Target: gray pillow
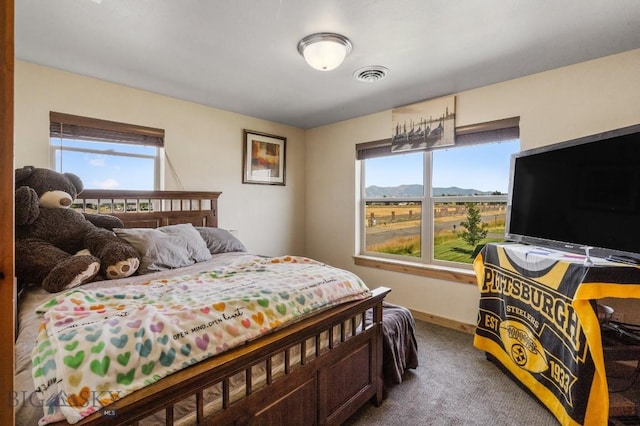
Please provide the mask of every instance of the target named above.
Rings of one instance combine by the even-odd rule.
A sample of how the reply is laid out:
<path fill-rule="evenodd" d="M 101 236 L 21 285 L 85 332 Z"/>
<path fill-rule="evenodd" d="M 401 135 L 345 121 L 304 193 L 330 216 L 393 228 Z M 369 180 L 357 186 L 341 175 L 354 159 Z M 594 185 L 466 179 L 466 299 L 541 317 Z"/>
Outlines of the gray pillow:
<path fill-rule="evenodd" d="M 230 252 L 245 252 L 247 251 L 242 242 L 228 231 L 220 228 L 204 227 L 195 227 L 200 234 L 211 254 Z"/>
<path fill-rule="evenodd" d="M 142 258 L 138 273 L 140 274 L 182 267 L 210 259 L 211 255 L 203 239 L 192 224 L 180 224 L 155 228 L 117 228 L 113 230 L 118 237 L 130 243 L 138 252 Z"/>

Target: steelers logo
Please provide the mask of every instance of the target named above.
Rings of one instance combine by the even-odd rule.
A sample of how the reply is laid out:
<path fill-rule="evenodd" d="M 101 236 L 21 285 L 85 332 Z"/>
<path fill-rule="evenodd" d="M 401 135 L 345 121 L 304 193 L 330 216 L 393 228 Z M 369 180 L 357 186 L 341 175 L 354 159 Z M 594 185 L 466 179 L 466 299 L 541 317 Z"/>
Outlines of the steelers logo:
<path fill-rule="evenodd" d="M 527 352 L 525 348 L 520 344 L 516 343 L 511 348 L 511 356 L 515 363 L 521 367 L 524 367 L 527 363 Z"/>
<path fill-rule="evenodd" d="M 501 322 L 499 329 L 500 337 L 505 351 L 517 366 L 530 372 L 535 373 L 541 373 L 549 368 L 545 353 L 540 342 L 531 331 L 528 326 L 518 321 L 510 320 L 506 320 Z"/>

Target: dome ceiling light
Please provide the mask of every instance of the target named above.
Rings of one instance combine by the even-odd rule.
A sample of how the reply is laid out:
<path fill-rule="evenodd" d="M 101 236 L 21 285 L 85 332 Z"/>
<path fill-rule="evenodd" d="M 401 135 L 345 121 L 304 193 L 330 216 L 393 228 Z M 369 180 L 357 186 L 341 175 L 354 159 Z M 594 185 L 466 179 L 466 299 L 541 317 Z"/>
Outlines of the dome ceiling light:
<path fill-rule="evenodd" d="M 352 44 L 347 38 L 339 34 L 325 32 L 312 34 L 303 38 L 298 44 L 297 48 L 299 53 L 303 56 L 308 64 L 313 68 L 322 71 L 329 71 L 338 67 L 352 50 Z"/>

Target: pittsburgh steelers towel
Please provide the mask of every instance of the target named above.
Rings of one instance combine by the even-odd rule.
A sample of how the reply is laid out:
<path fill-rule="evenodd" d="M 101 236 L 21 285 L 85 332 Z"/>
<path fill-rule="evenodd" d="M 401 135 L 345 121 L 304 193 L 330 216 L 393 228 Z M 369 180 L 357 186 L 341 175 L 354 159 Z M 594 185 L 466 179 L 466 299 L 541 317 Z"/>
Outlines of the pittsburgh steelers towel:
<path fill-rule="evenodd" d="M 600 330 L 593 300 L 604 297 L 640 298 L 640 268 L 596 258 L 588 259 L 584 256 L 532 246 L 505 243 L 486 245 L 473 262 L 480 292 L 479 314 L 474 346 L 494 356 L 552 412 L 563 425 L 607 425 L 609 403 Z"/>

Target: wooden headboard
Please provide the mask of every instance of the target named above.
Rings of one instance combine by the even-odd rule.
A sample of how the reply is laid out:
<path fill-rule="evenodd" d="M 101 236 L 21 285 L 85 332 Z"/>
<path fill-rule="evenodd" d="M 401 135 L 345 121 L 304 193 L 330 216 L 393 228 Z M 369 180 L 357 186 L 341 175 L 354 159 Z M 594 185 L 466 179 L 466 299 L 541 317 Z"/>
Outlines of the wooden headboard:
<path fill-rule="evenodd" d="M 77 196 L 72 208 L 88 213 L 110 214 L 121 219 L 127 228 L 155 228 L 172 224 L 191 223 L 195 226 L 218 227 L 217 202 L 221 192 L 193 191 L 148 191 L 126 190 L 102 190 L 86 189 Z"/>

